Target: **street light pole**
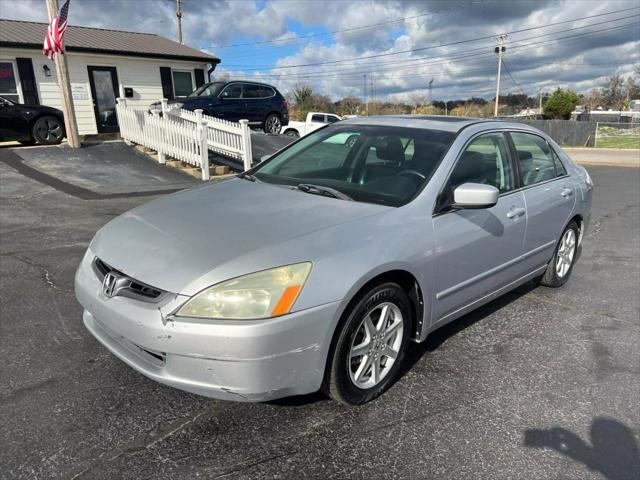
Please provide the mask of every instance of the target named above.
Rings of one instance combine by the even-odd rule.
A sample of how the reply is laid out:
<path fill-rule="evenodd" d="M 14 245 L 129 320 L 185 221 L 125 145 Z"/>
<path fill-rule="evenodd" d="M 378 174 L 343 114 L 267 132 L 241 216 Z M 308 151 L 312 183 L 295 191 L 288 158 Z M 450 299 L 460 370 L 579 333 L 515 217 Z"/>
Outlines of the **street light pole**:
<path fill-rule="evenodd" d="M 63 108 L 66 136 L 68 145 L 73 148 L 80 148 L 81 144 L 79 139 L 78 130 L 73 101 L 70 84 L 66 54 L 59 53 L 55 55 L 55 63 L 57 79 L 61 94 L 63 103 Z M 58 14 L 58 7 L 57 0 L 47 0 L 47 5 L 49 20 L 50 23 Z"/>
<path fill-rule="evenodd" d="M 494 113 L 494 117 L 498 117 L 500 87 L 501 71 L 502 58 L 503 54 L 506 49 L 503 44 L 508 35 L 504 34 L 499 36 L 497 40 L 499 43 L 495 50 L 498 56 L 498 68 L 497 73 L 496 92 Z"/>

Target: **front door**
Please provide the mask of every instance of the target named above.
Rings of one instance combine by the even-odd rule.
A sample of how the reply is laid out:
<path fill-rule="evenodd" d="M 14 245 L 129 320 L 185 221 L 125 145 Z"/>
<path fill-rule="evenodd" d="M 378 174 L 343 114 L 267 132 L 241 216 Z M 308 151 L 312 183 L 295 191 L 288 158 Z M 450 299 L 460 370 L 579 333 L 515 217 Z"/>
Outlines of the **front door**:
<path fill-rule="evenodd" d="M 517 190 L 513 165 L 510 159 L 508 144 L 503 133 L 497 132 L 480 135 L 472 141 L 458 160 L 444 189 L 433 222 L 436 254 L 434 278 L 437 286 L 434 307 L 434 320 L 443 321 L 454 316 L 459 310 L 504 286 L 523 275 L 521 257 L 525 235 L 526 219 L 524 196 L 521 190 Z M 497 187 L 500 193 L 496 206 L 484 209 L 455 209 L 450 207 L 454 189 L 465 183 L 487 184 Z"/>
<path fill-rule="evenodd" d="M 88 66 L 89 79 L 93 101 L 94 112 L 98 131 L 100 133 L 115 132 L 119 131 L 116 113 L 116 99 L 118 95 L 118 81 L 116 67 Z"/>
<path fill-rule="evenodd" d="M 227 85 L 221 92 L 218 97 L 210 115 L 230 121 L 237 122 L 241 119 L 246 118 L 245 100 L 243 98 L 243 88 L 241 83 L 235 82 Z"/>

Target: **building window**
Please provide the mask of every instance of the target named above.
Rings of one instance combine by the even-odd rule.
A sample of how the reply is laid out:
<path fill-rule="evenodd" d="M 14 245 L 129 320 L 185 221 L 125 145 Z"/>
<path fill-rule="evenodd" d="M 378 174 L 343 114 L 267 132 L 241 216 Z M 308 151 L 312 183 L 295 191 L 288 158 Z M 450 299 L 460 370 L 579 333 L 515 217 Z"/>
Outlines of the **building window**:
<path fill-rule="evenodd" d="M 16 76 L 16 70 L 12 62 L 0 61 L 0 96 L 17 103 L 21 102 L 18 86 L 18 80 Z"/>
<path fill-rule="evenodd" d="M 190 94 L 194 89 L 193 81 L 192 76 L 192 72 L 188 71 L 181 71 L 173 70 L 172 73 L 173 77 L 174 95 L 176 97 L 184 97 Z"/>

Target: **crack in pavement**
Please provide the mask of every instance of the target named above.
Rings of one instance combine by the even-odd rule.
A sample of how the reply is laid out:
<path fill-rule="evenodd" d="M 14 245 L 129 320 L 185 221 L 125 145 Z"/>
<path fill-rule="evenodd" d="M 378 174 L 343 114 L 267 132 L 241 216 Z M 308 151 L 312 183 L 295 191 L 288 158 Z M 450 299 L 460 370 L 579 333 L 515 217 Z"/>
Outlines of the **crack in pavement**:
<path fill-rule="evenodd" d="M 626 205 L 618 209 L 608 213 L 604 215 L 599 219 L 593 223 L 591 227 L 591 231 L 584 237 L 589 238 L 593 238 L 599 234 L 603 227 L 603 223 L 608 220 L 612 219 L 614 217 L 619 216 L 625 213 L 633 208 L 638 208 L 640 205 L 636 204 L 629 204 L 631 205 Z"/>
<path fill-rule="evenodd" d="M 46 285 L 50 288 L 65 294 L 71 295 L 75 294 L 73 290 L 69 289 L 56 285 L 52 279 L 48 268 L 44 265 L 40 264 L 33 260 L 18 254 L 8 254 L 7 256 L 14 258 L 30 266 L 37 268 L 41 274 L 41 278 Z"/>
<path fill-rule="evenodd" d="M 214 407 L 207 407 L 206 409 L 187 419 L 182 418 L 169 423 L 166 428 L 160 427 L 134 439 L 123 446 L 119 446 L 110 451 L 114 453 L 109 457 L 105 459 L 95 459 L 87 466 L 73 476 L 70 480 L 74 480 L 84 478 L 92 478 L 84 476 L 96 468 L 103 466 L 119 458 L 124 457 L 132 456 L 142 452 L 165 440 L 170 437 L 196 423 L 204 416 L 208 414 L 213 414 Z M 157 438 L 151 438 L 157 436 Z"/>

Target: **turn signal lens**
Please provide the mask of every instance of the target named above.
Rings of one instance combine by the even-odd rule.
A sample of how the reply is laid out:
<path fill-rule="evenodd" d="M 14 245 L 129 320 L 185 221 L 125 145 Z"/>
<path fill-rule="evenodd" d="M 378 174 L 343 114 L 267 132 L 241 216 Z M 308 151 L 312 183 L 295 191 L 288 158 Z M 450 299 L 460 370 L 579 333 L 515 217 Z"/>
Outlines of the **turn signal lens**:
<path fill-rule="evenodd" d="M 177 312 L 177 316 L 204 318 L 229 319 L 259 319 L 279 316 L 290 312 L 302 289 L 311 270 L 311 262 L 306 262 L 263 271 L 236 278 L 210 287 L 197 294 L 184 304 Z"/>

